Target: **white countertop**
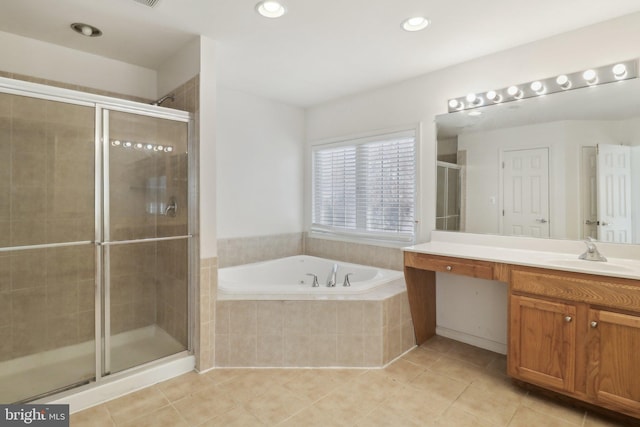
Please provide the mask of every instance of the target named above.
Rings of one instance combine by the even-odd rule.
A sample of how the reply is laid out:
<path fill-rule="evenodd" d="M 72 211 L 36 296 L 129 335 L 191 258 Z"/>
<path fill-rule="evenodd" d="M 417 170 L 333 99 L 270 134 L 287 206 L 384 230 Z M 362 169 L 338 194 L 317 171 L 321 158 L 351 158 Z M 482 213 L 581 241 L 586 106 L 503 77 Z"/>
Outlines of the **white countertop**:
<path fill-rule="evenodd" d="M 640 261 L 634 259 L 616 258 L 607 257 L 608 261 L 604 262 L 581 260 L 577 257 L 584 251 L 574 253 L 551 251 L 532 250 L 499 246 L 434 240 L 430 242 L 403 248 L 404 251 L 470 259 L 558 270 L 640 280 Z"/>

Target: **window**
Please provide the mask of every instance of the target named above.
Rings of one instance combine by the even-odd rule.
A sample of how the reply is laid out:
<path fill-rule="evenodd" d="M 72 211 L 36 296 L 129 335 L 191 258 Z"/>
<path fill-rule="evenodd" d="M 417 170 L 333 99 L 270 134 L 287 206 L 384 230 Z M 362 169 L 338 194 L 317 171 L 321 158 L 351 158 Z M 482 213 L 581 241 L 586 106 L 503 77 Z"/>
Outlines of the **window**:
<path fill-rule="evenodd" d="M 399 242 L 413 242 L 415 234 L 416 164 L 415 130 L 411 130 L 325 145 L 317 145 L 312 148 L 312 161 L 313 165 L 312 182 L 313 187 L 312 232 Z"/>

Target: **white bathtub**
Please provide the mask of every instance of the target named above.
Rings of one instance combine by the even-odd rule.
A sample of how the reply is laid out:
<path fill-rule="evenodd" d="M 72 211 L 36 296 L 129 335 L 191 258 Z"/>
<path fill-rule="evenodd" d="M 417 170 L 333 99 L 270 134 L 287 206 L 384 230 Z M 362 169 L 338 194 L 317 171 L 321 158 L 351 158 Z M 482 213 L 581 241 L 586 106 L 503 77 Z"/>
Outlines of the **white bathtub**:
<path fill-rule="evenodd" d="M 339 299 L 353 299 L 349 296 L 356 296 L 360 299 L 365 295 L 381 297 L 380 293 L 386 294 L 395 293 L 404 289 L 404 277 L 401 271 L 383 269 L 304 255 L 300 255 L 256 263 L 219 269 L 218 274 L 218 299 L 224 300 L 233 299 L 280 299 L 284 300 Z M 327 287 L 326 283 L 334 264 L 338 265 L 335 287 Z M 320 286 L 312 287 L 313 277 L 307 274 L 317 275 Z M 345 275 L 350 273 L 350 287 L 343 286 Z"/>

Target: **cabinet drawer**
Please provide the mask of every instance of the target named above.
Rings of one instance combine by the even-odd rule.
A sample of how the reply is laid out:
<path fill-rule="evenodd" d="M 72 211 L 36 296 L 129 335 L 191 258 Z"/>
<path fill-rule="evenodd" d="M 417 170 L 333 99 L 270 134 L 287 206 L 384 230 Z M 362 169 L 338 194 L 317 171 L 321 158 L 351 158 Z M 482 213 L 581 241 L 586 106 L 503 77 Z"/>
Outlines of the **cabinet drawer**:
<path fill-rule="evenodd" d="M 485 279 L 494 279 L 494 263 L 490 262 L 464 259 L 424 254 L 409 252 L 405 252 L 405 266 L 426 270 L 450 273 Z"/>
<path fill-rule="evenodd" d="M 612 307 L 623 310 L 640 311 L 640 281 L 574 273 L 560 273 L 549 270 L 511 268 L 511 290 L 514 291 L 591 304 Z"/>

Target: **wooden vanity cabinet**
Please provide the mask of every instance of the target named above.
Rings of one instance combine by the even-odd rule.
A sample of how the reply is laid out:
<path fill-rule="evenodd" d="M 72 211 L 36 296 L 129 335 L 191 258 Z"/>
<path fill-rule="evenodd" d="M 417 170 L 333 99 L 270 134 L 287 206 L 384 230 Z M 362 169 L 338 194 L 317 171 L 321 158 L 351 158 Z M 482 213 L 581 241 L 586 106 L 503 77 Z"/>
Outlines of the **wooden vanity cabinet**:
<path fill-rule="evenodd" d="M 560 392 L 587 402 L 640 418 L 640 303 L 640 284 L 633 280 L 609 278 L 575 273 L 554 272 L 549 270 L 513 267 L 511 272 L 509 318 L 508 374 L 517 379 Z"/>
<path fill-rule="evenodd" d="M 606 310 L 590 309 L 589 313 L 588 349 L 587 386 L 588 394 L 594 398 L 596 402 L 605 404 L 612 409 L 640 417 L 640 316 L 620 313 Z"/>
<path fill-rule="evenodd" d="M 576 349 L 576 305 L 554 302 L 524 296 L 514 295 L 510 299 L 510 308 L 511 317 L 509 346 L 508 350 L 509 360 L 508 364 L 509 374 L 514 377 L 556 390 L 572 392 L 574 388 Z"/>

